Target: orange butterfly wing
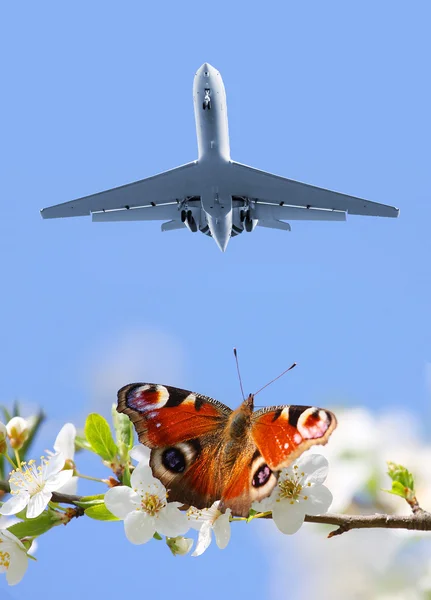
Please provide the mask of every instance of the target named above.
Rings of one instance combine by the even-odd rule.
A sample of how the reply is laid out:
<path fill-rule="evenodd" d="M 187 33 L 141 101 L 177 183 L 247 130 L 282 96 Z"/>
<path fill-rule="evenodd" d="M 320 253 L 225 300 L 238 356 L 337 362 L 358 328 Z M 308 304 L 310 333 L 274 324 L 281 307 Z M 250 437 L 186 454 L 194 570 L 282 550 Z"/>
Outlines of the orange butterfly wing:
<path fill-rule="evenodd" d="M 118 393 L 118 411 L 126 413 L 134 424 L 140 442 L 152 449 L 150 463 L 154 475 L 161 480 L 169 492 L 169 501 L 176 501 L 202 508 L 209 505 L 216 499 L 220 499 L 222 491 L 222 479 L 217 458 L 223 441 L 222 433 L 232 411 L 225 405 L 209 397 L 174 387 L 148 383 L 137 383 L 125 386 Z"/>
<path fill-rule="evenodd" d="M 213 432 L 223 426 L 232 410 L 214 399 L 195 393 L 174 387 L 148 383 L 137 383 L 125 386 L 118 391 L 118 412 L 125 412 L 134 423 L 140 442 L 151 448 L 168 446 Z"/>
<path fill-rule="evenodd" d="M 326 444 L 337 423 L 335 416 L 332 412 L 315 407 L 301 406 L 280 406 L 264 408 L 253 413 L 252 418 L 252 437 L 257 447 L 271 469 L 275 472 L 289 465 L 297 457 L 312 446 L 318 444 Z"/>

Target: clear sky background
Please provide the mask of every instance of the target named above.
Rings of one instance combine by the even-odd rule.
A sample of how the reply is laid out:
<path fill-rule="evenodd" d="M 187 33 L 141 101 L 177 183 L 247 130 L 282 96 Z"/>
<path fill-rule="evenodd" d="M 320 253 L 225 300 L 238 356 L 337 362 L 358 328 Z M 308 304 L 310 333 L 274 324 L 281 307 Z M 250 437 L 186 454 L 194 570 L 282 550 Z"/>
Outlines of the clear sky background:
<path fill-rule="evenodd" d="M 1 340 L 0 402 L 9 403 L 17 397 L 29 405 L 42 405 L 50 418 L 40 448 L 50 447 L 60 426 L 70 419 L 79 426 L 92 409 L 108 414 L 119 387 L 133 380 L 155 381 L 199 391 L 234 407 L 241 401 L 232 352 L 238 346 L 246 392 L 254 391 L 296 360 L 300 366 L 259 396 L 260 404 L 364 405 L 376 411 L 407 407 L 421 418 L 430 417 L 427 363 L 431 356 L 430 284 L 431 220 L 430 186 L 431 90 L 429 75 L 431 9 L 428 2 L 271 2 L 255 4 L 247 2 L 77 2 L 3 3 L 0 9 L 0 53 L 2 57 L 0 197 Z M 399 220 L 351 216 L 346 223 L 292 222 L 292 233 L 259 229 L 231 240 L 225 255 L 208 236 L 181 231 L 161 234 L 159 223 L 93 224 L 89 218 L 42 221 L 38 209 L 149 176 L 197 158 L 192 97 L 193 74 L 205 60 L 220 70 L 226 87 L 232 158 L 293 179 L 400 207 Z M 131 595 L 220 598 L 248 593 L 250 597 L 265 597 L 272 578 L 270 542 L 260 543 L 267 522 L 234 528 L 231 544 L 223 553 L 212 547 L 202 558 L 173 558 L 162 542 L 135 548 L 126 541 L 120 524 L 102 524 L 81 519 L 42 537 L 34 563 L 20 586 L 10 590 L 0 578 L 0 596 L 17 600 L 43 590 L 45 598 L 73 599 L 90 590 L 106 598 Z M 82 472 L 98 471 L 91 462 L 82 463 Z"/>

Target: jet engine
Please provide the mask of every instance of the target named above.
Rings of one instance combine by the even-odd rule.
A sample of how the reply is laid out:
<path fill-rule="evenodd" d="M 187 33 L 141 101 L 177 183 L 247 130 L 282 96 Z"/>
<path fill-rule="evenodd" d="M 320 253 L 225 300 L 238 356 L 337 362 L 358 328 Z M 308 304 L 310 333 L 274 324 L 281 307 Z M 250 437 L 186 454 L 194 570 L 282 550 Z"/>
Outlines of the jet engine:
<path fill-rule="evenodd" d="M 181 212 L 181 220 L 191 232 L 197 232 L 198 228 L 196 221 L 193 216 L 192 210 L 188 209 L 189 210 L 183 209 Z"/>
<path fill-rule="evenodd" d="M 246 211 L 241 210 L 240 215 L 240 221 L 244 223 L 244 227 L 247 232 L 252 232 L 258 223 L 258 219 L 252 219 L 251 215 L 250 214 L 250 210 Z"/>

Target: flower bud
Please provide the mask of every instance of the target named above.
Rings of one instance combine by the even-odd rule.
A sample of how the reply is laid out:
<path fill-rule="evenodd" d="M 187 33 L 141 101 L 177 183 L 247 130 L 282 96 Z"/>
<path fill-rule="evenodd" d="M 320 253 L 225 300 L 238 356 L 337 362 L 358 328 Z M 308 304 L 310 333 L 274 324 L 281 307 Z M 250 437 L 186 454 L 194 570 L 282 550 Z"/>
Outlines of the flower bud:
<path fill-rule="evenodd" d="M 17 450 L 21 449 L 28 437 L 30 430 L 29 424 L 24 418 L 16 416 L 12 418 L 9 422 L 6 427 L 8 436 L 10 440 L 10 444 L 12 448 Z"/>
<path fill-rule="evenodd" d="M 171 551 L 173 555 L 186 555 L 190 551 L 193 544 L 193 539 L 189 538 L 186 538 L 182 536 L 175 537 L 166 537 L 166 542 Z"/>
<path fill-rule="evenodd" d="M 6 454 L 7 450 L 7 442 L 6 444 L 7 436 L 7 431 L 6 426 L 2 423 L 0 421 L 0 455 L 2 454 Z"/>

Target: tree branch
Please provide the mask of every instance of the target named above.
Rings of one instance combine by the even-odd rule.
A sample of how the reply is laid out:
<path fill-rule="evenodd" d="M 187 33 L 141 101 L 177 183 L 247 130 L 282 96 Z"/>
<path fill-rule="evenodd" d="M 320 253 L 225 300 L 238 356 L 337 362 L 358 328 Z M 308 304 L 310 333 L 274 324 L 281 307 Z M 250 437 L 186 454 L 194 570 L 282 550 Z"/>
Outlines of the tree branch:
<path fill-rule="evenodd" d="M 328 514 L 316 516 L 306 515 L 305 520 L 307 522 L 333 525 L 337 525 L 339 528 L 329 533 L 328 537 L 330 538 L 354 529 L 374 528 L 397 529 L 402 529 L 422 531 L 431 531 L 431 513 L 422 510 L 411 515 L 403 516 L 387 515 L 383 514 L 363 515 Z"/>
<path fill-rule="evenodd" d="M 309 515 L 305 515 L 305 522 L 324 524 L 338 526 L 337 529 L 329 533 L 328 537 L 330 538 L 354 529 L 376 528 L 393 529 L 402 529 L 422 531 L 431 531 L 431 513 L 423 510 L 418 506 L 413 514 L 405 516 L 399 516 L 382 514 L 364 515 L 327 514 L 315 516 Z M 54 492 L 52 496 L 52 501 L 54 502 L 74 505 L 82 499 L 82 496 L 78 496 Z M 9 484 L 4 481 L 0 481 L 0 491 L 8 493 L 10 490 Z"/>
<path fill-rule="evenodd" d="M 68 504 L 75 505 L 75 503 L 81 500 L 82 496 L 71 495 L 67 494 L 62 494 L 55 491 L 52 495 L 52 501 L 58 503 L 63 503 Z M 10 488 L 9 483 L 4 481 L 0 481 L 0 492 L 2 491 L 6 493 L 10 493 Z"/>

